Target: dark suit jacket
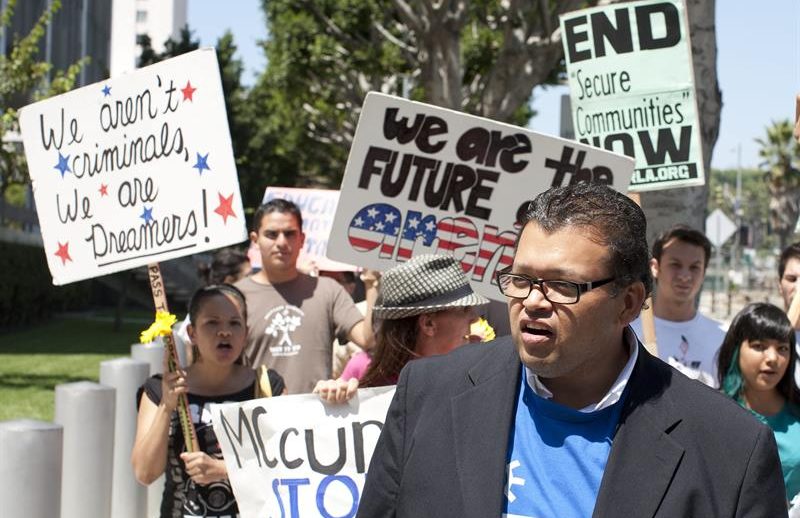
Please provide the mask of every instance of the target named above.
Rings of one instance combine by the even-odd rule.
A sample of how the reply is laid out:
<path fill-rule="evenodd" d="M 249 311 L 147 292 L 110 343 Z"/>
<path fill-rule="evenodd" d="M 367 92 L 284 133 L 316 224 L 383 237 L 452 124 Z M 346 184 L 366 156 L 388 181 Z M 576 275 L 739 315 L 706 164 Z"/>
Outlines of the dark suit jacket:
<path fill-rule="evenodd" d="M 773 433 L 729 398 L 682 375 L 650 354 L 639 344 L 639 356 L 629 382 L 629 388 L 592 516 L 621 518 L 746 517 L 774 518 L 786 515 L 786 497 Z M 462 347 L 449 355 L 413 361 L 403 370 L 371 463 L 357 517 L 436 517 L 493 518 L 501 516 L 508 443 L 522 370 L 519 358 L 510 336 L 494 342 Z"/>

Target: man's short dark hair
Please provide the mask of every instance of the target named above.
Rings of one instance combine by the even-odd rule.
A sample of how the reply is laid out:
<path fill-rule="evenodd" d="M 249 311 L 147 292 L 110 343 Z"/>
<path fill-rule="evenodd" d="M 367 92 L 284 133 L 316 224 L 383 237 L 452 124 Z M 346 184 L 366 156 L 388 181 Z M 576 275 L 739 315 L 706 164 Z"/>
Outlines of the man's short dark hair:
<path fill-rule="evenodd" d="M 551 189 L 538 195 L 529 205 L 521 221 L 523 227 L 530 222 L 534 222 L 545 232 L 552 233 L 572 226 L 589 230 L 597 242 L 608 247 L 610 254 L 610 264 L 617 287 L 624 287 L 638 281 L 643 282 L 648 297 L 652 289 L 652 279 L 649 267 L 649 255 L 646 236 L 646 218 L 640 207 L 628 197 L 604 185 L 599 184 L 580 183 L 573 185 Z"/>
<path fill-rule="evenodd" d="M 293 215 L 296 219 L 301 232 L 302 230 L 302 215 L 300 209 L 294 202 L 280 198 L 275 198 L 259 206 L 255 212 L 252 221 L 252 231 L 258 233 L 263 217 L 268 214 L 275 212 Z"/>
<path fill-rule="evenodd" d="M 670 240 L 674 239 L 703 248 L 705 257 L 704 260 L 704 270 L 708 266 L 710 259 L 712 244 L 705 234 L 685 224 L 677 224 L 661 232 L 654 242 L 652 249 L 652 256 L 659 262 L 664 248 L 664 247 Z"/>
<path fill-rule="evenodd" d="M 785 271 L 787 262 L 793 258 L 800 260 L 800 242 L 797 242 L 790 245 L 783 250 L 781 254 L 779 259 L 778 270 L 778 278 L 781 280 Z"/>

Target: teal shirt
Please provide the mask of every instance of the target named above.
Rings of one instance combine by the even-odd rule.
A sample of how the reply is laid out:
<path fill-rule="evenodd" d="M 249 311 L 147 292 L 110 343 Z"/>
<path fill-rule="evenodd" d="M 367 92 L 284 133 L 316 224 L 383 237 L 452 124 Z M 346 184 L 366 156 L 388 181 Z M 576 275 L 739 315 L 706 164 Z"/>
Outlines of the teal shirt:
<path fill-rule="evenodd" d="M 777 445 L 788 499 L 791 501 L 794 496 L 800 493 L 800 417 L 790 411 L 789 404 L 785 404 L 780 412 L 772 416 L 765 416 L 751 411 L 759 420 L 766 424 L 773 430 Z"/>

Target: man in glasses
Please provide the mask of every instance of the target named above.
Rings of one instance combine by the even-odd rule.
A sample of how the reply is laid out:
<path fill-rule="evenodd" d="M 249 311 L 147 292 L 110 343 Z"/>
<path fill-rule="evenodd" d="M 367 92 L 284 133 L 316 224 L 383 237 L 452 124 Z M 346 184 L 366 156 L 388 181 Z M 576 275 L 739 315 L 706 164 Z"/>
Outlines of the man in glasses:
<path fill-rule="evenodd" d="M 628 325 L 636 318 L 651 287 L 644 213 L 629 198 L 604 186 L 581 184 L 546 191 L 529 204 L 511 268 L 496 275 L 499 287 L 508 300 L 512 334 L 489 344 L 462 347 L 449 355 L 410 362 L 403 371 L 368 471 L 358 513 L 360 517 L 570 517 L 785 516 L 786 496 L 772 432 L 721 395 L 689 379 L 645 351 Z"/>
<path fill-rule="evenodd" d="M 377 286 L 373 281 L 365 280 L 367 300 L 367 319 L 356 307 L 351 297 L 340 284 L 331 278 L 313 277 L 299 272 L 296 263 L 304 242 L 301 211 L 293 202 L 282 199 L 273 199 L 259 207 L 254 214 L 250 240 L 258 246 L 261 255 L 262 267 L 257 273 L 240 281 L 235 284 L 245 295 L 248 308 L 248 344 L 244 354 L 245 362 L 255 367 L 265 365 L 274 369 L 283 376 L 290 394 L 311 392 L 318 380 L 330 378 L 332 366 L 332 346 L 334 337 L 340 334 L 346 335 L 353 342 L 363 347 L 370 347 L 374 341 L 370 321 L 371 306 L 377 295 Z"/>

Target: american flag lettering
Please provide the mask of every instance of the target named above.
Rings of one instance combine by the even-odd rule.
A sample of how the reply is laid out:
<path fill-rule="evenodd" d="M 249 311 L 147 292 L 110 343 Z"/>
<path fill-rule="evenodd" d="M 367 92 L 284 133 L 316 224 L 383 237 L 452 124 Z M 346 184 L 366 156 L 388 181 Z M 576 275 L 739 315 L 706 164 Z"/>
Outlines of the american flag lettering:
<path fill-rule="evenodd" d="M 371 251 L 380 246 L 380 258 L 391 258 L 400 232 L 401 214 L 399 210 L 391 205 L 383 203 L 367 205 L 357 212 L 351 221 L 348 230 L 348 237 L 350 245 L 356 250 L 363 252 Z"/>

